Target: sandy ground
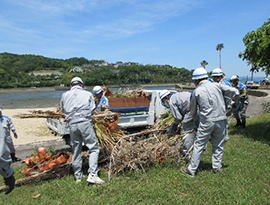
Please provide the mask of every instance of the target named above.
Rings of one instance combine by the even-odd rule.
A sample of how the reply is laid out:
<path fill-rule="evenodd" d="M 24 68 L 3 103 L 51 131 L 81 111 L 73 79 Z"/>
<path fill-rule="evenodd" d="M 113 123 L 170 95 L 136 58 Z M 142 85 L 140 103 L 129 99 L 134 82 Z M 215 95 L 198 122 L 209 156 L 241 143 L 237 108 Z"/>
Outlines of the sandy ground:
<path fill-rule="evenodd" d="M 52 140 L 60 139 L 62 137 L 58 136 L 54 136 L 48 128 L 46 124 L 46 119 L 44 118 L 20 118 L 16 117 L 16 115 L 21 114 L 25 114 L 29 113 L 30 110 L 44 110 L 42 111 L 50 110 L 55 111 L 57 107 L 51 107 L 47 108 L 34 108 L 28 109 L 30 108 L 18 109 L 3 109 L 2 111 L 3 115 L 6 115 L 10 117 L 16 129 L 17 135 L 18 133 L 18 137 L 16 140 L 13 136 L 13 135 L 12 131 L 11 134 L 13 138 L 13 142 L 16 148 L 16 145 L 21 145 L 25 144 L 38 142 Z"/>
<path fill-rule="evenodd" d="M 54 136 L 49 129 L 46 124 L 46 119 L 42 118 L 25 118 L 23 119 L 16 117 L 16 115 L 29 113 L 29 110 L 44 110 L 42 111 L 51 110 L 56 111 L 56 107 L 51 107 L 43 108 L 31 108 L 9 109 L 2 109 L 3 115 L 9 116 L 12 120 L 14 124 L 18 134 L 18 139 L 13 138 L 14 146 L 22 145 L 30 143 L 36 143 L 44 141 L 55 140 L 61 139 L 61 136 Z M 270 102 L 270 91 L 262 91 L 268 93 L 268 96 L 264 97 L 249 96 L 250 102 L 247 111 L 247 118 L 252 117 L 262 113 L 263 112 L 262 107 L 262 102 Z M 13 132 L 12 135 L 13 137 Z"/>

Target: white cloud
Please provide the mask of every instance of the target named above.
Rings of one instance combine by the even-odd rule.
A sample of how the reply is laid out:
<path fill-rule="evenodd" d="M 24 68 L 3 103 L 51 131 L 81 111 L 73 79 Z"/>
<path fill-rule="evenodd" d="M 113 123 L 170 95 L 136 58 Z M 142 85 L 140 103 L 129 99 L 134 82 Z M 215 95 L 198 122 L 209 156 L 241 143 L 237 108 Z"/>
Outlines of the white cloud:
<path fill-rule="evenodd" d="M 34 0 L 22 1 L 12 0 L 6 2 L 20 10 L 20 18 L 17 18 L 15 13 L 11 14 L 10 13 L 11 24 L 14 26 L 20 27 L 20 25 L 33 26 L 29 29 L 38 30 L 43 33 L 45 29 L 59 35 L 71 33 L 86 39 L 93 37 L 116 38 L 128 37 L 140 33 L 147 32 L 153 29 L 155 25 L 165 21 L 186 11 L 197 5 L 196 0 L 191 3 L 187 0 L 173 0 L 169 1 L 157 0 L 105 0 L 101 1 L 95 0 L 81 0 L 77 1 L 69 0 Z M 42 25 L 43 28 L 39 28 L 34 25 Z M 25 22 L 22 24 L 18 22 Z M 15 15 L 13 18 L 11 15 Z"/>

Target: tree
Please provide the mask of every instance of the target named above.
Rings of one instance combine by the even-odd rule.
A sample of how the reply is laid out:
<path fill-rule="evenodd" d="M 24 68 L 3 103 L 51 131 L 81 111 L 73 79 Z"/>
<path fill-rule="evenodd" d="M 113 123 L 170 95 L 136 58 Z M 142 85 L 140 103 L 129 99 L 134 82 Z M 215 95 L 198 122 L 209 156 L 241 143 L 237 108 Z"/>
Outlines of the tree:
<path fill-rule="evenodd" d="M 219 66 L 221 70 L 221 51 L 224 47 L 224 45 L 222 44 L 217 44 L 216 49 L 218 52 L 219 50 Z"/>
<path fill-rule="evenodd" d="M 250 31 L 252 32 L 247 33 L 243 39 L 244 45 L 245 43 L 246 48 L 244 51 L 239 53 L 239 58 L 242 58 L 242 60 L 246 60 L 251 67 L 250 71 L 253 72 L 253 71 L 258 72 L 260 69 L 265 72 L 266 76 L 268 76 L 270 72 L 270 20 L 269 18 L 267 22 L 266 22 L 259 28 L 255 31 Z"/>
<path fill-rule="evenodd" d="M 208 62 L 205 60 L 204 60 L 200 63 L 203 68 L 205 68 L 206 65 L 208 65 Z"/>

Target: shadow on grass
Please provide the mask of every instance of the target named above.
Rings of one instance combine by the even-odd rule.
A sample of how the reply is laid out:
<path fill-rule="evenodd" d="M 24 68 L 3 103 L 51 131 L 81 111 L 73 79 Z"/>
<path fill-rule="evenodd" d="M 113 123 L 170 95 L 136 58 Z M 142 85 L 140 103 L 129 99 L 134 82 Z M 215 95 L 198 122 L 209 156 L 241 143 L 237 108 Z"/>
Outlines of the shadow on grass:
<path fill-rule="evenodd" d="M 270 147 L 270 123 L 268 122 L 261 122 L 263 123 L 249 124 L 245 127 L 247 128 L 233 128 L 233 127 L 229 129 L 229 133 L 233 135 L 242 135 L 245 137 L 250 138 L 257 141 L 260 141 L 269 145 Z"/>
<path fill-rule="evenodd" d="M 206 162 L 202 160 L 201 159 L 199 167 L 199 171 L 211 171 L 212 169 L 212 163 Z M 222 164 L 222 169 L 224 169 L 228 167 L 229 165 Z"/>

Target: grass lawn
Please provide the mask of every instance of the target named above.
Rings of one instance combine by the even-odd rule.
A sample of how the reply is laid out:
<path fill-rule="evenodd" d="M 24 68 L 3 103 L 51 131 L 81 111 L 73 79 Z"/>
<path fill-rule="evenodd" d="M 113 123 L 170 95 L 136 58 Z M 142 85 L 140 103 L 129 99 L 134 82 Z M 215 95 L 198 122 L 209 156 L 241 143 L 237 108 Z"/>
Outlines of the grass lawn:
<path fill-rule="evenodd" d="M 73 176 L 69 176 L 58 179 L 43 181 L 33 184 L 17 187 L 8 195 L 1 194 L 0 204 L 98 204 L 269 204 L 270 197 L 270 113 L 265 113 L 257 117 L 247 119 L 247 129 L 235 129 L 231 123 L 229 127 L 230 141 L 224 145 L 223 170 L 215 174 L 211 171 L 211 144 L 208 142 L 208 151 L 204 153 L 197 174 L 193 179 L 181 174 L 180 168 L 184 164 L 176 164 L 173 160 L 164 164 L 158 164 L 149 167 L 145 167 L 146 173 L 140 173 L 133 171 L 129 171 L 121 173 L 109 181 L 107 177 L 108 168 L 102 168 L 99 176 L 107 182 L 101 185 L 88 185 L 85 178 L 79 185 L 75 183 Z M 37 193 L 41 196 L 35 199 L 30 196 Z M 15 177 L 19 178 L 19 168 L 15 172 Z"/>

